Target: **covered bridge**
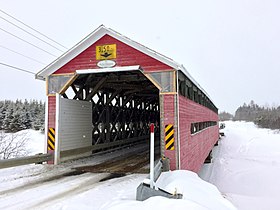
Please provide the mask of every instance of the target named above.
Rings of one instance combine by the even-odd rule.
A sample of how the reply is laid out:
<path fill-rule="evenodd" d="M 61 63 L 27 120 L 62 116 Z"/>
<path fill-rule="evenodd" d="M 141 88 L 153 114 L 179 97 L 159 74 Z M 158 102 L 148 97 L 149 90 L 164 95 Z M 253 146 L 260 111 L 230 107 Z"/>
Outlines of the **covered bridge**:
<path fill-rule="evenodd" d="M 101 25 L 84 39 L 42 70 L 36 74 L 36 79 L 46 80 L 47 98 L 46 127 L 46 147 L 48 153 L 54 153 L 54 163 L 57 164 L 66 160 L 88 156 L 95 151 L 140 141 L 149 143 L 149 123 L 155 123 L 156 141 L 156 148 L 161 157 L 170 158 L 170 169 L 186 169 L 198 171 L 219 137 L 217 122 L 218 120 L 217 109 L 208 95 L 190 75 L 185 68 L 172 60 L 126 37 L 111 29 Z"/>

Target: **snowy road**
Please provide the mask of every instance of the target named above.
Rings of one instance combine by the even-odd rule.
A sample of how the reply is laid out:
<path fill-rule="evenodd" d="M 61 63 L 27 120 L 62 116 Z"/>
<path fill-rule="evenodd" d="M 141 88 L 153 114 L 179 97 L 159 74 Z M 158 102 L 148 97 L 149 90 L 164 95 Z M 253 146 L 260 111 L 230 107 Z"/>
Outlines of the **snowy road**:
<path fill-rule="evenodd" d="M 98 174 L 90 173 L 85 173 L 79 175 L 55 177 L 55 179 L 44 179 L 34 182 L 28 182 L 20 187 L 18 187 L 8 190 L 2 190 L 0 193 L 0 209 L 40 209 L 61 209 L 61 207 L 69 209 L 78 209 L 78 207 L 82 209 L 99 209 L 106 203 L 107 197 L 113 197 L 120 196 L 125 198 L 127 192 L 122 192 L 122 188 L 127 185 L 132 186 L 131 190 L 135 190 L 137 186 L 147 175 L 129 175 L 124 177 L 108 180 L 103 182 L 102 180 L 110 177 L 110 173 L 102 173 Z M 22 181 L 25 182 L 24 178 L 18 178 Z M 89 191 L 92 195 L 88 195 Z"/>
<path fill-rule="evenodd" d="M 55 206 L 63 201 L 70 199 L 70 201 L 74 197 L 90 190 L 97 190 L 99 194 L 106 196 L 107 192 L 102 193 L 103 184 L 110 183 L 110 179 L 113 179 L 124 176 L 124 180 L 134 179 L 140 177 L 141 181 L 147 176 L 146 174 L 136 175 L 126 175 L 127 170 L 132 169 L 136 171 L 147 171 L 147 165 L 149 163 L 146 157 L 147 155 L 147 145 L 139 144 L 130 148 L 129 147 L 111 152 L 106 152 L 92 157 L 70 162 L 59 166 L 45 165 L 36 165 L 24 166 L 6 169 L 2 169 L 0 172 L 0 209 L 49 209 L 50 206 Z M 101 199 L 101 204 L 97 199 L 93 209 L 97 209 L 104 203 L 104 199 Z M 135 189 L 140 182 L 139 180 L 134 188 Z M 113 172 L 115 173 L 103 173 L 107 171 Z M 86 173 L 91 172 L 101 172 L 99 173 Z M 90 198 L 91 200 L 95 198 Z"/>
<path fill-rule="evenodd" d="M 1 197 L 0 209 L 42 209 L 43 207 L 47 207 L 56 203 L 62 199 L 73 196 L 93 188 L 97 186 L 102 178 L 105 178 L 109 174 L 85 174 L 78 176 L 74 177 L 72 176 L 59 179 L 55 179 L 54 181 L 49 181 L 47 182 L 24 186 L 15 190 L 8 192 L 1 192 L 0 199 Z"/>
<path fill-rule="evenodd" d="M 219 146 L 215 150 L 213 154 L 213 164 L 207 166 L 202 170 L 201 175 L 204 179 L 217 186 L 220 191 L 240 210 L 278 210 L 280 207 L 280 183 L 279 179 L 280 175 L 280 134 L 275 131 L 257 128 L 253 123 L 237 122 L 226 122 L 225 136 L 220 142 Z"/>

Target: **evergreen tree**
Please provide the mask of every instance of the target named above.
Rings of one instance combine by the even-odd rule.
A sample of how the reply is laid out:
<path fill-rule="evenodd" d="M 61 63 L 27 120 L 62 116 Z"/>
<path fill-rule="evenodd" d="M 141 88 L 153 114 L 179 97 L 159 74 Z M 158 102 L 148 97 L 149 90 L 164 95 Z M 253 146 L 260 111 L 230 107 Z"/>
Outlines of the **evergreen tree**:
<path fill-rule="evenodd" d="M 252 100 L 247 106 L 245 103 L 236 110 L 234 119 L 237 120 L 251 121 L 253 122 L 260 127 L 274 129 L 280 129 L 280 106 L 278 107 L 271 107 L 268 105 L 262 106 L 262 107 L 258 105 Z"/>
<path fill-rule="evenodd" d="M 19 115 L 20 117 L 20 112 L 19 110 L 15 110 L 12 115 L 12 116 L 9 126 L 9 131 L 14 132 L 16 132 L 22 130 L 20 127 L 20 122 Z"/>
<path fill-rule="evenodd" d="M 3 130 L 10 131 L 10 123 L 12 122 L 13 118 L 14 109 L 12 104 L 9 104 L 5 113 L 5 116 L 3 122 Z"/>
<path fill-rule="evenodd" d="M 0 132 L 3 128 L 3 122 L 5 115 L 5 114 L 4 111 L 5 113 L 4 108 L 4 102 L 2 101 L 0 101 Z"/>
<path fill-rule="evenodd" d="M 32 127 L 32 122 L 30 114 L 26 109 L 25 107 L 24 107 L 21 112 L 20 116 L 19 117 L 20 127 L 22 130 L 27 129 L 31 129 Z"/>
<path fill-rule="evenodd" d="M 0 128 L 1 130 L 5 130 L 5 123 L 4 121 L 6 117 L 9 107 L 11 102 L 9 101 L 2 101 L 2 109 L 0 114 L 1 128 Z"/>
<path fill-rule="evenodd" d="M 26 100 L 25 99 L 23 103 L 21 100 L 16 100 L 15 102 L 7 100 L 3 101 L 0 101 L 0 130 L 3 130 L 7 132 L 15 132 L 21 130 L 28 129 L 32 128 L 33 129 L 39 130 L 44 129 L 45 105 L 42 101 L 38 102 L 37 100 L 28 101 Z"/>

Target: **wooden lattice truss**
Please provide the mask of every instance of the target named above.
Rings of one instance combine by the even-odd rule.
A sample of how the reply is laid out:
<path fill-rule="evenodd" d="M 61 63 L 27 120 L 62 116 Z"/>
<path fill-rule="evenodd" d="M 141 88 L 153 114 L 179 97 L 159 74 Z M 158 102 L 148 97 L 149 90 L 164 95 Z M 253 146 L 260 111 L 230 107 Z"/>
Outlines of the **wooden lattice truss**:
<path fill-rule="evenodd" d="M 82 100 L 91 101 L 92 105 L 92 127 L 93 145 L 106 143 L 129 139 L 136 139 L 147 138 L 149 131 L 149 123 L 155 123 L 156 127 L 156 131 L 159 131 L 159 90 L 139 71 L 134 71 L 132 72 L 98 73 L 93 74 L 79 75 L 71 86 L 74 93 L 73 100 Z M 63 97 L 68 98 L 67 92 L 62 95 Z"/>

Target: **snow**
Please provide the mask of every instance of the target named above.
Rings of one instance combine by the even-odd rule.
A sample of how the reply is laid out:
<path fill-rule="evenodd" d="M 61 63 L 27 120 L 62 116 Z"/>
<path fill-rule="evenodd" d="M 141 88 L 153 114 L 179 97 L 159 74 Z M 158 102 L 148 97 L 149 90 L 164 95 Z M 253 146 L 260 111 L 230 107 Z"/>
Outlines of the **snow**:
<path fill-rule="evenodd" d="M 34 155 L 40 153 L 44 153 L 44 139 L 45 139 L 44 135 L 41 131 L 37 131 L 30 129 L 26 129 L 28 130 L 24 130 L 14 133 L 5 133 L 2 131 L 0 131 L 2 136 L 6 142 L 11 142 L 12 147 L 16 146 L 14 145 L 19 145 L 19 142 L 23 142 L 23 144 L 20 148 L 22 149 L 17 149 L 18 153 L 16 154 L 11 151 L 13 151 L 12 149 L 8 149 L 7 153 L 11 153 L 10 158 L 23 156 L 30 155 Z M 4 145 L 8 146 L 10 144 L 3 144 L 4 147 Z M 1 145 L 0 148 L 1 150 Z"/>
<path fill-rule="evenodd" d="M 142 202 L 135 200 L 137 187 L 147 175 L 131 175 L 120 178 L 110 180 L 103 183 L 99 183 L 92 189 L 82 193 L 77 196 L 67 199 L 65 199 L 50 208 L 54 209 L 74 210 L 78 208 L 85 209 L 105 209 L 116 210 L 123 209 L 121 210 L 130 209 L 153 209 L 157 208 L 164 209 L 170 209 L 170 207 L 176 209 L 186 209 L 186 208 L 198 210 L 213 209 L 213 210 L 220 209 L 220 210 L 227 209 L 236 209 L 227 200 L 223 198 L 217 188 L 210 184 L 201 180 L 195 173 L 188 171 L 175 171 L 169 172 L 163 174 L 158 182 L 158 186 L 164 189 L 169 189 L 172 193 L 176 189 L 184 193 L 184 198 L 180 200 L 169 199 L 161 197 L 153 197 Z"/>
<path fill-rule="evenodd" d="M 229 200 L 240 210 L 245 210 L 252 209 L 256 210 L 267 209 L 279 209 L 280 203 L 279 197 L 280 191 L 280 182 L 278 182 L 280 175 L 280 135 L 278 131 L 274 131 L 267 129 L 261 129 L 256 127 L 253 123 L 243 122 L 230 122 L 226 122 L 226 127 L 224 130 L 226 136 L 221 140 L 218 147 L 214 149 L 213 158 L 213 163 L 203 168 L 200 175 L 204 179 L 215 185 L 225 196 Z"/>
<path fill-rule="evenodd" d="M 27 166 L 17 167 L 13 169 L 3 169 L 3 175 L 1 171 L 0 179 L 1 183 L 0 189 L 0 209 L 62 209 L 66 210 L 83 209 L 109 209 L 114 210 L 123 209 L 153 209 L 155 208 L 168 209 L 172 207 L 176 209 L 193 209 L 197 210 L 214 209 L 236 209 L 225 199 L 224 199 L 216 187 L 200 179 L 197 174 L 189 171 L 176 171 L 163 173 L 158 181 L 157 185 L 162 188 L 171 192 L 180 192 L 184 194 L 184 198 L 180 200 L 169 199 L 161 197 L 154 197 L 142 202 L 135 200 L 137 186 L 148 176 L 145 174 L 134 174 L 102 182 L 98 182 L 108 174 L 97 174 L 87 173 L 76 176 L 71 176 L 56 180 L 49 181 L 45 181 L 49 172 L 54 168 L 48 167 L 49 171 L 41 165 L 31 166 Z M 36 174 L 40 172 L 40 170 L 44 170 L 44 177 L 38 178 Z M 12 174 L 14 172 L 14 176 L 7 178 L 8 174 Z M 57 168 L 53 171 L 58 173 Z M 29 168 L 28 172 L 23 171 Z M 17 200 L 16 204 L 13 200 Z"/>
<path fill-rule="evenodd" d="M 44 145 L 45 137 L 44 133 L 41 132 L 43 131 L 36 131 L 31 129 L 27 129 L 29 130 L 26 130 L 18 132 L 19 134 L 24 133 L 26 133 L 28 137 L 28 140 L 26 146 L 27 150 L 29 154 L 30 155 L 34 155 L 40 153 L 44 153 L 45 148 Z"/>
<path fill-rule="evenodd" d="M 101 181 L 110 174 L 104 173 L 99 174 L 93 173 L 85 173 L 72 176 L 67 176 L 66 174 L 73 171 L 74 166 L 86 165 L 93 161 L 92 157 L 80 160 L 69 162 L 58 166 L 48 165 L 30 165 L 4 169 L 0 169 L 0 209 L 62 209 L 66 210 L 79 209 L 109 209 L 114 210 L 123 209 L 152 209 L 156 208 L 167 209 L 173 208 L 176 209 L 191 209 L 200 210 L 211 209 L 216 210 L 231 209 L 235 209 L 231 203 L 224 198 L 215 186 L 204 181 L 195 173 L 188 171 L 175 171 L 163 173 L 156 184 L 159 187 L 172 193 L 178 192 L 183 194 L 183 200 L 168 199 L 163 197 L 153 197 L 142 202 L 135 200 L 136 196 L 136 189 L 139 185 L 147 176 L 147 174 L 132 174 L 117 178 L 110 179 L 106 181 Z M 28 151 L 32 154 L 42 152 L 44 147 L 44 135 L 39 132 L 31 130 L 23 131 L 28 137 Z M 101 162 L 107 159 L 109 155 L 97 155 L 93 158 L 95 162 Z M 109 156 L 117 156 L 112 151 Z M 135 148 L 129 148 L 134 152 Z"/>
<path fill-rule="evenodd" d="M 163 197 L 153 197 L 141 202 L 134 199 L 136 195 L 130 198 L 133 199 L 124 199 L 116 201 L 107 205 L 103 209 L 117 210 L 130 209 L 153 209 L 157 208 L 164 209 L 168 209 L 172 208 L 176 209 L 193 209 L 197 210 L 214 209 L 212 210 L 219 209 L 221 210 L 226 209 L 235 209 L 230 202 L 224 199 L 216 187 L 200 179 L 195 173 L 189 171 L 179 170 L 178 171 L 166 172 L 161 175 L 157 183 L 157 187 L 159 187 L 172 193 L 183 193 L 183 200 L 168 199 Z"/>
<path fill-rule="evenodd" d="M 61 209 L 65 210 L 80 209 L 120 210 L 133 209 L 185 209 L 200 210 L 211 209 L 215 210 L 232 209 L 248 210 L 279 209 L 280 203 L 279 197 L 280 191 L 280 184 L 277 180 L 280 175 L 280 132 L 258 128 L 252 123 L 228 121 L 224 130 L 225 135 L 219 142 L 219 146 L 215 147 L 213 153 L 213 162 L 204 166 L 199 175 L 189 171 L 181 170 L 162 173 L 155 185 L 171 193 L 183 193 L 183 199 L 178 200 L 161 197 L 153 197 L 141 202 L 135 200 L 137 187 L 146 178 L 148 174 L 132 174 L 103 181 L 109 174 L 84 173 L 73 176 L 62 175 L 73 171 L 73 166 L 88 165 L 92 161 L 101 162 L 110 156 L 114 156 L 118 154 L 112 153 L 69 162 L 58 166 L 48 165 L 30 165 L 5 169 L 0 169 L 0 209 Z M 43 135 L 34 131 L 28 131 L 34 142 L 30 142 L 30 152 L 35 153 L 43 150 Z"/>

